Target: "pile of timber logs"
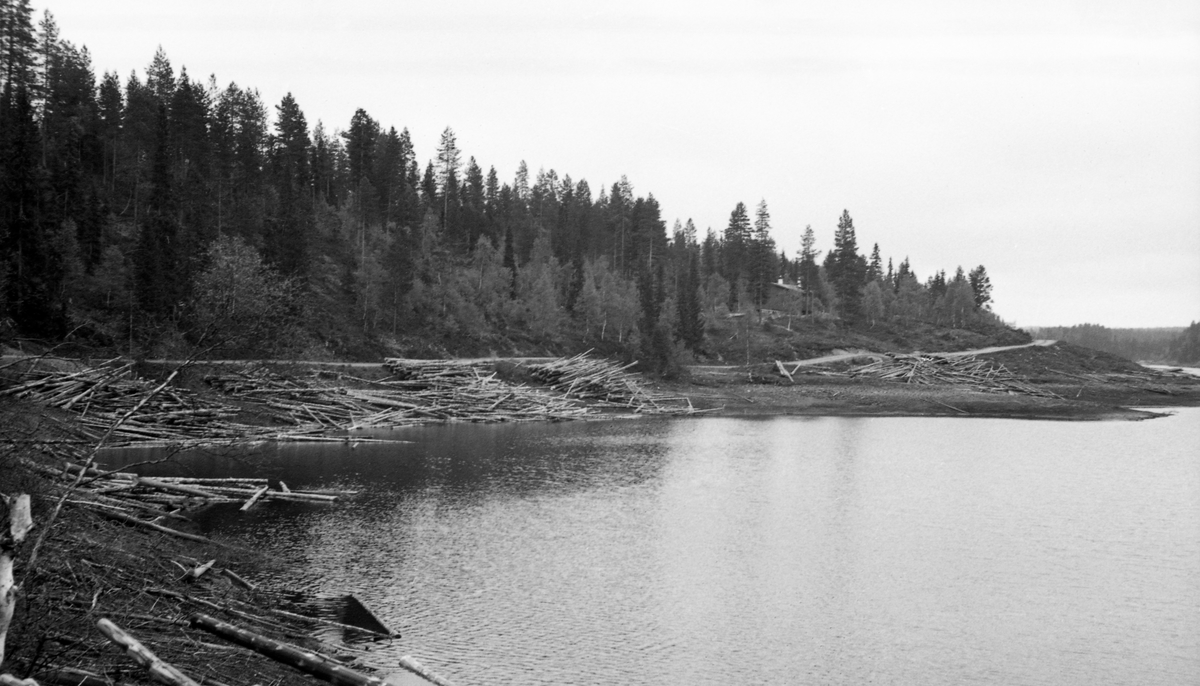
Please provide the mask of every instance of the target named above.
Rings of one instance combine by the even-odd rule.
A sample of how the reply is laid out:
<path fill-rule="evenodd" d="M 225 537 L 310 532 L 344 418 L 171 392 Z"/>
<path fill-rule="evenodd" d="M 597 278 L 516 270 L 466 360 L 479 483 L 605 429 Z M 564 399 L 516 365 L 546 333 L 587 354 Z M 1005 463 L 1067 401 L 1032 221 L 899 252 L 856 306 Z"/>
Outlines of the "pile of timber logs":
<path fill-rule="evenodd" d="M 573 407 L 581 414 L 591 414 L 591 408 L 598 406 L 622 407 L 641 413 L 689 413 L 694 411 L 688 402 L 687 407 L 671 407 L 668 402 L 687 400 L 655 396 L 644 389 L 636 375 L 626 371 L 638 363 L 622 366 L 602 358 L 590 357 L 587 352 L 568 358 L 561 358 L 550 362 L 524 365 L 534 379 L 545 385 L 546 389 L 532 389 L 495 380 L 495 372 L 486 372 L 493 363 L 456 360 L 416 360 L 392 358 L 385 360 L 385 366 L 397 380 L 384 383 L 414 390 L 415 395 L 453 391 L 458 395 L 469 389 L 468 395 L 500 387 L 507 392 L 530 394 L 540 402 L 566 403 L 565 407 Z M 571 401 L 584 401 L 587 405 L 574 405 Z"/>
<path fill-rule="evenodd" d="M 306 383 L 257 370 L 208 377 L 208 382 L 237 398 L 266 405 L 280 420 L 302 427 L 315 427 L 322 430 L 344 430 L 394 427 L 445 421 L 489 422 L 574 419 L 588 414 L 590 410 L 580 404 L 540 389 L 510 384 L 497 379 L 494 372 L 484 373 L 480 366 L 456 361 L 411 361 L 391 358 L 383 364 L 397 379 L 382 381 L 350 379 L 357 388 L 346 385 L 331 385 L 316 379 Z"/>
<path fill-rule="evenodd" d="M 986 360 L 980 360 L 972 356 L 948 357 L 913 354 L 890 354 L 882 359 L 868 364 L 852 368 L 847 373 L 852 377 L 870 377 L 885 380 L 917 384 L 943 384 L 965 386 L 982 392 L 1016 393 L 1049 398 L 1061 398 L 1056 394 L 1021 381 L 1003 365 Z"/>
<path fill-rule="evenodd" d="M 131 364 L 111 360 L 100 365 L 73 372 L 32 368 L 19 373 L 15 384 L 0 390 L 1 394 L 76 413 L 78 421 L 87 436 L 94 439 L 104 435 L 120 418 L 124 418 L 113 432 L 109 445 L 150 441 L 165 442 L 191 442 L 242 438 L 248 434 L 246 426 L 230 421 L 238 412 L 237 408 L 200 397 L 184 389 L 167 386 L 153 393 L 156 383 L 135 376 Z"/>
<path fill-rule="evenodd" d="M 659 397 L 647 392 L 640 382 L 637 376 L 628 372 L 637 362 L 622 366 L 606 359 L 590 357 L 586 352 L 576 356 L 528 366 L 532 376 L 548 386 L 552 390 L 568 396 L 606 405 L 633 408 L 636 412 L 671 413 L 691 411 L 690 401 L 687 409 L 666 407 L 662 403 L 680 399 Z"/>

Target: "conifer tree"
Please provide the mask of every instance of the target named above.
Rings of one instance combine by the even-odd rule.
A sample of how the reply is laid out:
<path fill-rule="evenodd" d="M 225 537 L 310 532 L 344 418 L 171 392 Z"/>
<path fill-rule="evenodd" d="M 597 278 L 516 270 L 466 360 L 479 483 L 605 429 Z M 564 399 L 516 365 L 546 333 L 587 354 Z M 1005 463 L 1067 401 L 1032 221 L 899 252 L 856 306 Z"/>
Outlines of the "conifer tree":
<path fill-rule="evenodd" d="M 859 313 L 861 298 L 861 291 L 866 275 L 866 262 L 858 252 L 857 243 L 853 221 L 846 209 L 839 220 L 834 242 L 834 250 L 830 253 L 826 263 L 830 279 L 833 283 L 842 309 L 843 318 L 852 322 Z"/>
<path fill-rule="evenodd" d="M 312 229 L 312 210 L 308 191 L 311 178 L 308 154 L 310 143 L 306 119 L 292 95 L 288 92 L 276 108 L 277 112 L 271 158 L 272 176 L 277 206 L 274 210 L 273 229 L 266 244 L 266 257 L 285 275 L 302 276 L 307 271 Z"/>
<path fill-rule="evenodd" d="M 439 204 L 436 175 L 432 161 L 427 163 L 421 182 L 422 198 L 426 211 L 432 211 L 436 212 Z"/>
<path fill-rule="evenodd" d="M 33 10 L 29 0 L 0 0 L 0 93 L 4 87 L 11 86 L 13 104 L 20 93 L 24 92 L 24 96 L 32 101 L 37 86 L 35 74 L 37 42 L 33 25 Z"/>
<path fill-rule="evenodd" d="M 457 178 L 461 164 L 461 152 L 458 147 L 455 134 L 451 127 L 446 127 L 441 135 L 437 155 L 437 177 L 439 189 L 444 192 L 452 178 Z"/>
<path fill-rule="evenodd" d="M 882 262 L 878 243 L 874 243 L 868 267 L 866 278 L 868 283 L 874 281 L 879 280 L 883 278 Z"/>
<path fill-rule="evenodd" d="M 968 277 L 971 288 L 973 292 L 973 297 L 976 309 L 981 309 L 987 306 L 991 299 L 992 286 L 984 266 L 980 265 L 971 271 Z"/>
<path fill-rule="evenodd" d="M 740 301 L 739 284 L 746 274 L 747 251 L 751 232 L 750 222 L 744 203 L 739 201 L 732 212 L 724 234 L 722 249 L 724 261 L 722 274 L 730 285 L 729 300 L 729 309 L 736 312 Z"/>
<path fill-rule="evenodd" d="M 775 263 L 775 244 L 770 235 L 770 217 L 765 198 L 757 206 L 753 233 L 748 247 L 747 282 L 747 289 L 754 306 L 761 309 L 767 302 L 771 285 L 775 280 L 777 271 Z"/>
<path fill-rule="evenodd" d="M 686 267 L 676 296 L 677 316 L 677 336 L 690 350 L 699 351 L 703 343 L 704 327 L 700 290 L 699 257 L 695 248 L 687 250 Z"/>
<path fill-rule="evenodd" d="M 17 79 L 5 82 L 0 99 L 0 252 L 3 294 L 3 308 L 19 330 L 37 336 L 55 337 L 64 333 L 66 324 L 61 292 L 64 269 L 62 258 L 48 239 L 51 232 L 42 201 L 48 190 L 38 164 L 41 151 L 41 141 L 28 88 Z"/>
<path fill-rule="evenodd" d="M 150 194 L 146 212 L 138 227 L 138 242 L 135 257 L 135 277 L 137 301 L 143 312 L 161 320 L 172 314 L 172 309 L 178 302 L 180 285 L 174 277 L 176 263 L 175 246 L 177 227 L 175 221 L 175 209 L 169 167 L 169 139 L 167 110 L 165 105 L 159 103 L 157 144 L 154 150 Z"/>

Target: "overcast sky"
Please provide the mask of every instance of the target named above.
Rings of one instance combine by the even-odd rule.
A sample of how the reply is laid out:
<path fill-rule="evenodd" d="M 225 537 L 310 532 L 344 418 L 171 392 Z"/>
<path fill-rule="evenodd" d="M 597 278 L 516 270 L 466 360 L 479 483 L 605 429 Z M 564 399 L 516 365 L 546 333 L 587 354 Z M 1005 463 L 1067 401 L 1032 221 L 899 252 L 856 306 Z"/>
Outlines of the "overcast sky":
<path fill-rule="evenodd" d="M 433 156 L 440 131 L 451 126 L 463 151 L 510 182 L 519 162 L 587 179 L 595 193 L 627 174 L 637 194 L 654 193 L 668 223 L 692 218 L 700 230 L 722 230 L 735 204 L 768 201 L 777 244 L 794 255 L 805 225 L 813 225 L 821 249 L 828 250 L 841 209 L 850 210 L 864 254 L 875 243 L 898 264 L 907 255 L 922 280 L 936 270 L 985 265 L 993 281 L 996 312 L 1018 326 L 1095 323 L 1111 326 L 1181 326 L 1200 318 L 1200 4 L 1194 0 L 974 2 L 589 2 L 424 2 L 273 0 L 35 0 L 35 9 L 52 11 L 66 40 L 89 47 L 95 70 L 142 74 L 160 44 L 177 70 L 258 89 L 271 108 L 291 91 L 310 122 L 343 129 L 360 106 L 385 126 L 410 129 L 421 164 Z"/>

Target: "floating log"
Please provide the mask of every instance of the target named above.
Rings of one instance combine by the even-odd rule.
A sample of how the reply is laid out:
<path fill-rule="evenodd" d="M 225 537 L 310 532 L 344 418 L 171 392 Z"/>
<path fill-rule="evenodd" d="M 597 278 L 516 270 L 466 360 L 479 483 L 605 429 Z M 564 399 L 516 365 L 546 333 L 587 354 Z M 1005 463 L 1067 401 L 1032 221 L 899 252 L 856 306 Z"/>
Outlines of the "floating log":
<path fill-rule="evenodd" d="M 399 665 L 405 669 L 414 673 L 437 686 L 454 686 L 448 679 L 430 670 L 411 656 L 402 656 L 399 661 Z"/>
<path fill-rule="evenodd" d="M 174 492 L 205 498 L 212 498 L 214 493 L 194 487 L 176 483 L 168 483 L 161 481 L 144 477 L 138 477 L 135 482 L 138 486 L 165 491 Z"/>
<path fill-rule="evenodd" d="M 275 640 L 216 619 L 208 615 L 198 613 L 190 617 L 189 621 L 191 625 L 238 645 L 251 649 L 275 660 L 293 667 L 305 673 L 322 678 L 333 683 L 351 686 L 388 686 L 385 680 L 360 673 L 315 652 Z"/>
<path fill-rule="evenodd" d="M 258 490 L 241 506 L 240 511 L 248 511 L 267 491 L 269 487 L 264 485 L 262 488 Z"/>

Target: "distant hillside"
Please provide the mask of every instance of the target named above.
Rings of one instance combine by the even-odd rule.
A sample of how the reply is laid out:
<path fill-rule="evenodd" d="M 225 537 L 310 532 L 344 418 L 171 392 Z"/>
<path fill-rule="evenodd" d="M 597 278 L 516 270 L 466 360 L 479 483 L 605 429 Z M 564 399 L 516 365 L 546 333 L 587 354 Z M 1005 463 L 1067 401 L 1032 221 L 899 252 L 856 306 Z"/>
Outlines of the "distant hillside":
<path fill-rule="evenodd" d="M 1056 339 L 1121 356 L 1132 360 L 1151 363 L 1188 364 L 1200 361 L 1200 345 L 1197 341 L 1200 329 L 1194 322 L 1190 327 L 1132 328 L 1110 328 L 1095 324 L 1085 324 L 1066 327 L 1026 327 L 1034 337 Z"/>

